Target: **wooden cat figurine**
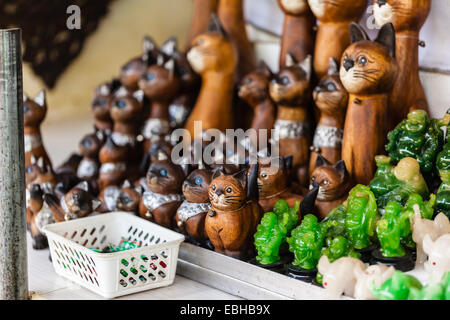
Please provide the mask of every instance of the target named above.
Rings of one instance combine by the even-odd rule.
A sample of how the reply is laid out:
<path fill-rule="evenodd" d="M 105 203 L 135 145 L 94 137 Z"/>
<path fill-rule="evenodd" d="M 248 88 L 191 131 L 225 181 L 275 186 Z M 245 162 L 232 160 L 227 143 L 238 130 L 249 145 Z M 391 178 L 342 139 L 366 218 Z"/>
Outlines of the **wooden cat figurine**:
<path fill-rule="evenodd" d="M 205 229 L 205 220 L 207 212 L 210 210 L 211 206 L 209 199 L 208 189 L 212 179 L 213 171 L 202 166 L 190 173 L 190 175 L 184 180 L 182 189 L 185 200 L 180 206 L 177 211 L 176 218 L 177 225 L 181 232 L 189 237 L 190 240 L 198 244 L 204 244 L 208 238 Z"/>
<path fill-rule="evenodd" d="M 43 157 L 45 163 L 52 165 L 52 164 L 44 146 L 42 141 L 42 137 L 40 127 L 46 116 L 47 110 L 46 94 L 45 90 L 41 90 L 32 100 L 24 93 L 23 99 L 24 117 L 24 140 L 25 162 L 25 166 L 30 165 L 31 159 L 31 155 L 33 155 L 37 158 Z"/>
<path fill-rule="evenodd" d="M 113 129 L 113 121 L 110 115 L 111 105 L 113 99 L 113 95 L 116 90 L 120 87 L 120 81 L 116 80 L 111 81 L 103 83 L 95 89 L 95 96 L 92 102 L 91 107 L 92 112 L 94 116 L 94 123 L 96 128 L 103 131 L 107 132 L 111 132 Z"/>
<path fill-rule="evenodd" d="M 255 185 L 258 166 L 254 165 L 250 174 L 250 178 L 247 178 L 247 170 L 243 170 L 233 175 L 225 175 L 221 170 L 217 170 L 209 187 L 209 197 L 212 207 L 209 211 L 205 221 L 205 226 L 206 232 L 216 252 L 222 253 L 229 256 L 240 259 L 245 259 L 249 254 L 253 253 L 253 236 L 260 221 L 262 216 L 262 209 L 257 200 Z"/>
<path fill-rule="evenodd" d="M 154 161 L 151 165 L 146 176 L 147 189 L 143 194 L 141 203 L 139 209 L 140 217 L 156 223 L 167 228 L 173 228 L 175 225 L 175 216 L 178 208 L 184 200 L 182 193 L 182 186 L 185 176 L 183 169 L 179 166 L 174 164 L 165 156 L 161 155 L 158 161 Z"/>
<path fill-rule="evenodd" d="M 288 156 L 293 155 L 293 174 L 302 186 L 306 186 L 309 180 L 308 176 L 309 156 L 310 125 L 308 122 L 308 108 L 310 81 L 312 69 L 311 55 L 298 64 L 292 56 L 288 54 L 286 66 L 281 69 L 275 78 L 270 84 L 270 95 L 277 105 L 277 114 L 276 121 L 274 126 L 276 134 L 275 138 L 279 145 L 279 154 L 282 156 Z"/>
<path fill-rule="evenodd" d="M 349 102 L 346 115 L 342 148 L 342 156 L 350 175 L 351 183 L 368 185 L 372 179 L 376 168 L 374 157 L 383 152 L 387 131 L 388 94 L 395 80 L 397 69 L 395 58 L 395 32 L 392 24 L 387 24 L 382 27 L 375 41 L 370 41 L 366 33 L 358 24 L 350 24 L 351 44 L 345 51 L 341 60 L 340 77 L 342 83 L 349 94 Z"/>
<path fill-rule="evenodd" d="M 85 180 L 89 182 L 93 190 L 95 190 L 94 193 L 98 193 L 98 187 L 97 182 L 100 166 L 99 158 L 99 154 L 100 150 L 104 143 L 105 138 L 102 131 L 98 131 L 91 134 L 85 135 L 79 144 L 79 150 L 81 155 L 83 155 L 83 158 L 80 162 L 77 169 L 77 177 L 81 180 Z"/>
<path fill-rule="evenodd" d="M 389 22 L 393 23 L 396 37 L 396 58 L 398 66 L 398 73 L 392 89 L 389 95 L 389 107 L 392 112 L 389 118 L 389 129 L 393 129 L 398 123 L 406 117 L 409 112 L 415 109 L 422 109 L 429 112 L 429 108 L 426 96 L 419 77 L 418 48 L 421 43 L 418 38 L 420 31 L 428 16 L 431 8 L 431 0 L 374 0 L 374 14 L 375 20 L 380 26 Z"/>
<path fill-rule="evenodd" d="M 257 130 L 258 133 L 261 128 L 267 130 L 267 139 L 270 139 L 271 130 L 274 126 L 275 120 L 276 108 L 274 103 L 269 94 L 269 84 L 274 75 L 266 64 L 263 62 L 259 65 L 258 69 L 246 75 L 241 81 L 238 94 L 240 98 L 246 101 L 253 109 L 254 113 L 253 120 L 251 124 L 251 128 Z M 256 141 L 259 143 L 259 133 Z"/>
<path fill-rule="evenodd" d="M 332 163 L 337 163 L 341 158 L 342 141 L 346 110 L 348 103 L 348 94 L 340 81 L 339 72 L 339 63 L 334 58 L 330 58 L 329 65 L 328 74 L 321 79 L 319 83 L 315 88 L 313 92 L 313 97 L 316 105 L 320 111 L 320 116 L 316 129 L 311 150 L 309 173 L 311 174 L 316 166 L 317 155 L 320 154 Z"/>
<path fill-rule="evenodd" d="M 100 201 L 92 196 L 87 182 L 83 181 L 69 191 L 69 192 L 59 199 L 54 195 L 48 193 L 44 194 L 44 200 L 52 212 L 55 222 L 61 222 L 84 217 L 95 211 L 100 205 Z"/>
<path fill-rule="evenodd" d="M 172 129 L 185 127 L 184 125 L 196 101 L 200 87 L 200 78 L 194 71 L 188 61 L 186 55 L 177 50 L 177 39 L 172 37 L 165 42 L 161 47 L 161 51 L 168 56 L 173 58 L 175 61 L 176 70 L 180 81 L 180 90 L 169 106 L 169 116 L 170 126 Z"/>
<path fill-rule="evenodd" d="M 132 91 L 138 90 L 138 81 L 146 71 L 148 67 L 156 62 L 157 57 L 160 53 L 158 48 L 156 44 L 149 36 L 145 36 L 143 40 L 143 51 L 142 55 L 134 58 L 127 62 L 121 69 L 120 77 L 120 81 L 128 90 Z"/>
<path fill-rule="evenodd" d="M 102 190 L 99 196 L 99 200 L 101 201 L 101 204 L 97 210 L 98 212 L 102 213 L 118 211 L 130 212 L 131 213 L 138 213 L 141 197 L 144 191 L 143 187 L 139 185 L 135 187 L 127 180 L 120 187 L 116 186 L 109 186 Z"/>
<path fill-rule="evenodd" d="M 47 238 L 43 232 L 42 229 L 43 226 L 54 222 L 53 216 L 50 210 L 43 210 L 44 206 L 44 202 L 43 197 L 44 193 L 41 188 L 39 184 L 32 184 L 27 186 L 26 193 L 27 193 L 26 214 L 27 229 L 30 233 L 32 240 L 32 245 L 33 249 L 38 250 L 44 249 L 48 247 L 48 243 Z"/>
<path fill-rule="evenodd" d="M 258 176 L 257 180 L 259 195 L 259 203 L 263 210 L 263 212 L 271 212 L 276 202 L 280 199 L 286 200 L 291 207 L 294 207 L 296 201 L 303 201 L 303 197 L 299 194 L 295 193 L 289 183 L 289 172 L 291 169 L 293 156 L 288 157 L 281 157 L 277 159 L 278 163 L 274 167 L 270 161 L 264 163 L 259 160 L 258 163 Z M 299 216 L 299 221 L 302 219 Z"/>
<path fill-rule="evenodd" d="M 38 184 L 41 188 L 43 192 L 52 193 L 58 181 L 55 173 L 50 165 L 46 163 L 43 157 L 37 159 L 34 155 L 31 155 L 30 164 L 25 167 L 25 185 L 28 186 L 32 184 Z"/>
<path fill-rule="evenodd" d="M 243 0 L 220 0 L 218 5 L 217 14 L 229 38 L 235 46 L 238 53 L 238 66 L 236 72 L 236 80 L 237 84 L 241 80 L 243 76 L 254 70 L 256 67 L 256 61 L 254 48 L 248 38 L 245 25 L 243 5 Z"/>
<path fill-rule="evenodd" d="M 151 100 L 151 112 L 143 127 L 142 134 L 145 139 L 144 144 L 144 150 L 147 154 L 151 147 L 152 141 L 156 139 L 161 139 L 170 133 L 169 114 L 169 109 L 170 103 L 178 93 L 180 88 L 180 80 L 178 76 L 174 59 L 165 60 L 163 55 L 159 55 L 157 64 L 150 66 L 139 81 L 139 87 L 144 92 L 145 96 Z"/>
<path fill-rule="evenodd" d="M 285 15 L 282 37 L 280 57 L 280 68 L 284 67 L 286 63 L 286 57 L 289 52 L 294 57 L 296 61 L 302 61 L 309 55 L 313 56 L 314 48 L 316 20 L 309 7 L 307 0 L 278 0 L 278 4 L 283 11 Z"/>
<path fill-rule="evenodd" d="M 188 60 L 192 67 L 202 78 L 202 86 L 196 103 L 185 125 L 185 129 L 189 131 L 192 139 L 196 138 L 194 134 L 194 121 L 202 121 L 202 128 L 205 130 L 212 128 L 224 131 L 228 128 L 233 128 L 233 98 L 235 70 L 237 65 L 237 52 L 225 32 L 216 15 L 212 14 L 208 33 L 199 36 L 193 40 L 192 47 L 187 56 Z"/>
<path fill-rule="evenodd" d="M 127 175 L 127 160 L 129 159 L 130 147 L 129 145 L 120 146 L 116 144 L 110 136 L 108 136 L 105 143 L 100 150 L 99 155 L 99 160 L 101 164 L 99 171 L 98 186 L 100 191 L 107 187 L 111 185 L 120 185 L 126 179 Z"/>
<path fill-rule="evenodd" d="M 218 5 L 219 0 L 193 0 L 193 10 L 191 24 L 189 33 L 185 47 L 183 52 L 187 52 L 191 49 L 192 42 L 196 37 L 207 32 L 211 15 L 212 13 L 216 13 Z"/>
<path fill-rule="evenodd" d="M 349 25 L 352 22 L 359 22 L 367 6 L 367 0 L 335 0 L 331 1 L 315 0 L 308 0 L 309 6 L 319 22 L 316 37 L 314 56 L 314 69 L 316 74 L 319 79 L 327 75 L 329 59 L 333 58 L 339 61 L 344 51 L 350 44 Z"/>
<path fill-rule="evenodd" d="M 349 176 L 345 164 L 345 163 L 342 159 L 333 165 L 326 159 L 319 154 L 316 161 L 316 167 L 311 175 L 310 190 L 314 189 L 316 187 L 318 188 L 317 197 L 315 203 L 315 212 L 318 216 L 321 219 L 325 218 L 331 210 L 342 204 L 347 199 L 350 186 Z"/>

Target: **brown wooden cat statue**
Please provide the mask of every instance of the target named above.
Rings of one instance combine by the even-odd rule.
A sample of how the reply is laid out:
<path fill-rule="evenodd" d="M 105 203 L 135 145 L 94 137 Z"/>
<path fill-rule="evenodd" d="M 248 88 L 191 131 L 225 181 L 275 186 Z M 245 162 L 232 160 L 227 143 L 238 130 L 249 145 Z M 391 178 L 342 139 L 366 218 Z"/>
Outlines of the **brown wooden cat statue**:
<path fill-rule="evenodd" d="M 147 189 L 143 194 L 141 203 L 139 209 L 140 217 L 156 223 L 167 228 L 173 228 L 175 225 L 175 216 L 178 208 L 184 200 L 182 193 L 182 185 L 185 178 L 185 173 L 181 167 L 172 163 L 165 154 L 161 154 L 158 161 L 154 161 L 151 165 L 146 176 Z"/>
<path fill-rule="evenodd" d="M 105 137 L 103 131 L 97 131 L 94 133 L 85 135 L 82 139 L 79 144 L 79 150 L 83 157 L 78 166 L 77 171 L 77 177 L 81 180 L 85 180 L 89 182 L 96 195 L 98 192 L 98 185 L 97 185 L 99 170 L 100 169 L 99 154 L 100 150 L 104 143 Z"/>
<path fill-rule="evenodd" d="M 150 66 L 139 81 L 139 87 L 152 102 L 150 114 L 144 125 L 142 132 L 144 139 L 144 152 L 148 153 L 151 147 L 152 141 L 162 139 L 170 133 L 169 114 L 169 107 L 171 102 L 176 96 L 180 89 L 180 79 L 177 73 L 175 61 L 172 57 L 166 61 L 163 55 L 159 55 L 157 64 Z"/>
<path fill-rule="evenodd" d="M 139 185 L 134 187 L 127 179 L 121 186 L 109 186 L 102 190 L 98 198 L 101 202 L 101 204 L 97 210 L 98 212 L 103 213 L 109 212 L 120 211 L 128 212 L 137 214 L 139 211 L 139 206 L 141 199 L 141 197 L 144 191 L 143 187 Z"/>
<path fill-rule="evenodd" d="M 276 135 L 274 143 L 279 143 L 279 156 L 288 156 L 293 155 L 293 174 L 302 186 L 307 186 L 309 180 L 308 176 L 310 135 L 310 125 L 308 122 L 308 105 L 310 89 L 310 81 L 312 69 L 312 62 L 311 55 L 299 63 L 288 53 L 286 66 L 282 68 L 274 79 L 270 84 L 270 95 L 277 105 L 277 115 L 274 127 Z"/>
<path fill-rule="evenodd" d="M 33 249 L 38 250 L 44 249 L 48 247 L 48 241 L 45 235 L 42 230 L 43 226 L 50 224 L 54 222 L 53 216 L 51 212 L 48 208 L 48 205 L 44 210 L 44 202 L 43 197 L 44 193 L 41 188 L 39 184 L 32 184 L 27 186 L 26 193 L 27 195 L 26 212 L 27 229 L 30 233 L 32 240 L 32 245 Z"/>
<path fill-rule="evenodd" d="M 347 199 L 350 186 L 349 176 L 345 164 L 345 163 L 342 159 L 333 165 L 326 159 L 319 154 L 316 161 L 316 167 L 311 175 L 310 190 L 314 190 L 314 188 L 318 188 L 317 197 L 315 203 L 315 214 L 321 219 L 325 218 L 331 210 L 342 204 Z"/>
<path fill-rule="evenodd" d="M 44 194 L 44 200 L 52 212 L 55 222 L 61 222 L 84 217 L 94 212 L 101 204 L 99 200 L 93 196 L 89 189 L 89 184 L 85 181 L 83 181 L 69 191 L 69 192 L 59 199 L 54 195 L 48 193 Z"/>
<path fill-rule="evenodd" d="M 185 127 L 184 125 L 196 101 L 200 87 L 200 78 L 194 71 L 188 61 L 186 55 L 177 49 L 177 39 L 171 36 L 161 47 L 161 51 L 168 56 L 174 59 L 175 61 L 176 70 L 180 80 L 180 90 L 169 106 L 169 116 L 170 126 L 172 129 Z"/>
<path fill-rule="evenodd" d="M 237 53 L 216 15 L 213 14 L 210 21 L 210 25 L 208 33 L 199 36 L 193 40 L 192 47 L 187 56 L 189 62 L 196 73 L 200 74 L 202 80 L 202 84 L 197 101 L 186 123 L 185 127 L 191 135 L 191 139 L 195 139 L 194 130 L 194 121 L 201 121 L 203 130 L 214 128 L 224 131 L 228 128 L 233 128 L 233 103 L 234 79 L 238 58 Z"/>
<path fill-rule="evenodd" d="M 43 192 L 52 193 L 58 181 L 55 173 L 50 165 L 46 163 L 43 157 L 37 159 L 34 155 L 31 155 L 30 164 L 26 166 L 25 171 L 25 182 L 26 186 L 33 184 L 38 184 L 41 188 Z"/>
<path fill-rule="evenodd" d="M 182 189 L 185 200 L 180 206 L 177 211 L 176 217 L 177 226 L 182 233 L 188 236 L 189 240 L 197 244 L 205 244 L 205 242 L 208 238 L 205 229 L 205 220 L 207 212 L 210 210 L 211 206 L 209 199 L 208 189 L 211 182 L 212 181 L 213 171 L 203 166 L 205 165 L 199 165 L 199 168 L 190 173 L 183 183 Z"/>
<path fill-rule="evenodd" d="M 320 154 L 332 163 L 337 163 L 341 158 L 342 141 L 346 110 L 348 103 L 348 93 L 341 83 L 339 75 L 339 62 L 330 57 L 329 64 L 328 74 L 321 79 L 319 83 L 315 88 L 313 92 L 313 97 L 316 105 L 320 111 L 320 117 L 316 128 L 311 151 L 309 173 L 311 174 L 316 166 L 317 155 Z"/>
<path fill-rule="evenodd" d="M 248 38 L 245 25 L 243 5 L 243 0 L 220 0 L 218 5 L 217 14 L 229 38 L 235 46 L 238 53 L 238 66 L 236 72 L 236 82 L 240 81 L 242 77 L 252 71 L 256 68 L 256 60 L 254 48 Z"/>
<path fill-rule="evenodd" d="M 258 204 L 256 182 L 258 166 L 254 164 L 249 179 L 247 170 L 243 170 L 233 175 L 226 175 L 221 170 L 217 170 L 209 187 L 209 197 L 212 207 L 209 211 L 205 221 L 205 226 L 206 232 L 216 252 L 240 259 L 244 259 L 254 252 L 253 243 L 253 236 L 260 221 L 263 213 L 261 206 Z"/>
<path fill-rule="evenodd" d="M 331 1 L 317 0 L 308 0 L 309 6 L 319 22 L 316 37 L 314 56 L 314 69 L 316 74 L 319 79 L 325 76 L 328 70 L 329 59 L 333 58 L 339 61 L 344 51 L 350 44 L 349 29 L 350 22 L 359 22 L 367 6 L 367 0 L 335 0 Z"/>
<path fill-rule="evenodd" d="M 292 164 L 292 156 L 287 157 L 281 157 L 272 162 L 268 161 L 264 162 L 258 159 L 258 176 L 257 180 L 259 195 L 259 203 L 263 210 L 263 212 L 271 212 L 276 202 L 281 199 L 286 200 L 291 207 L 295 206 L 296 201 L 303 201 L 303 196 L 294 192 L 294 191 L 289 182 L 290 177 L 289 174 Z"/>
<path fill-rule="evenodd" d="M 278 0 L 278 4 L 283 11 L 285 15 L 281 45 L 280 60 L 280 68 L 284 67 L 286 63 L 286 57 L 289 52 L 294 57 L 296 61 L 302 61 L 309 55 L 314 55 L 314 49 L 316 20 L 308 4 L 307 0 Z"/>
<path fill-rule="evenodd" d="M 45 163 L 52 165 L 51 161 L 42 142 L 42 137 L 40 127 L 46 116 L 47 110 L 47 103 L 45 90 L 41 90 L 32 100 L 24 93 L 23 99 L 24 117 L 24 140 L 25 162 L 25 167 L 31 164 L 31 155 L 33 155 L 37 158 L 43 157 Z"/>
<path fill-rule="evenodd" d="M 145 36 L 143 40 L 143 51 L 142 55 L 134 58 L 127 62 L 121 69 L 120 77 L 120 81 L 128 90 L 132 91 L 138 90 L 138 82 L 149 66 L 154 64 L 160 52 L 156 44 L 149 36 Z"/>
<path fill-rule="evenodd" d="M 94 123 L 96 128 L 103 131 L 107 132 L 111 132 L 113 129 L 113 121 L 110 115 L 111 105 L 113 98 L 114 93 L 120 86 L 120 81 L 116 80 L 110 82 L 106 82 L 102 84 L 95 89 L 95 95 L 91 105 L 91 109 L 94 116 Z"/>
<path fill-rule="evenodd" d="M 193 0 L 193 9 L 190 29 L 186 44 L 183 52 L 187 52 L 191 49 L 192 42 L 196 37 L 207 32 L 211 15 L 213 13 L 217 13 L 217 9 L 219 0 Z"/>
<path fill-rule="evenodd" d="M 101 164 L 99 171 L 98 186 L 100 191 L 107 187 L 111 185 L 119 185 L 124 182 L 127 176 L 127 162 L 129 158 L 129 154 L 131 149 L 129 145 L 120 146 L 115 143 L 111 136 L 108 136 L 105 143 L 100 150 L 99 155 L 99 160 Z"/>
<path fill-rule="evenodd" d="M 261 62 L 256 70 L 249 73 L 241 81 L 238 94 L 240 98 L 244 100 L 253 108 L 254 114 L 250 128 L 257 130 L 258 133 L 260 129 L 267 130 L 267 139 L 270 139 L 271 135 L 270 134 L 275 122 L 276 107 L 269 93 L 269 84 L 273 77 L 274 76 L 267 64 L 263 62 Z M 256 143 L 259 143 L 259 134 L 258 134 Z"/>
<path fill-rule="evenodd" d="M 383 152 L 387 132 L 388 112 L 388 94 L 395 80 L 397 69 L 395 57 L 395 32 L 392 23 L 383 25 L 375 41 L 370 41 L 366 33 L 358 24 L 350 24 L 351 44 L 345 51 L 341 60 L 340 77 L 342 84 L 349 93 L 349 102 L 346 115 L 342 148 L 342 159 L 344 160 L 351 179 L 351 183 L 368 185 L 372 179 L 376 168 L 374 157 Z"/>
<path fill-rule="evenodd" d="M 422 109 L 429 112 L 429 107 L 425 93 L 419 77 L 418 51 L 419 45 L 422 45 L 422 41 L 419 41 L 419 33 L 429 14 L 431 7 L 431 0 L 374 0 L 374 14 L 375 20 L 380 26 L 389 22 L 393 23 L 396 36 L 396 58 L 398 66 L 398 73 L 393 87 L 389 95 L 389 107 L 391 112 L 389 119 L 389 129 L 393 129 L 400 121 L 404 119 L 411 110 L 418 109 Z"/>

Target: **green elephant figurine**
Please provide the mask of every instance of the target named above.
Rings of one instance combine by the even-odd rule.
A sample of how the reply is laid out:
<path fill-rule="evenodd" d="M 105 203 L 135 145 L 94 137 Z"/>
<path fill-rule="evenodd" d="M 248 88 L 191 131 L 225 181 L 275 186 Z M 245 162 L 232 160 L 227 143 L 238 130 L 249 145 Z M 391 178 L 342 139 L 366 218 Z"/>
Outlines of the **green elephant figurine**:
<path fill-rule="evenodd" d="M 371 238 L 374 234 L 376 220 L 379 218 L 375 196 L 374 195 L 368 186 L 360 185 L 356 185 L 350 192 L 347 201 L 347 207 L 345 219 L 345 227 L 347 238 L 355 249 L 364 249 L 372 244 Z"/>
<path fill-rule="evenodd" d="M 422 110 L 414 110 L 408 114 L 407 118 L 398 124 L 395 129 L 388 133 L 388 143 L 386 146 L 386 150 L 394 163 L 399 162 L 402 158 L 411 157 L 417 160 L 423 173 L 428 173 L 434 170 L 434 166 L 437 155 L 442 146 L 444 137 L 442 131 L 439 127 L 442 121 L 434 119 L 429 119 L 427 113 Z"/>
<path fill-rule="evenodd" d="M 410 296 L 411 291 L 418 290 L 422 290 L 422 285 L 418 279 L 413 276 L 404 273 L 400 271 L 396 270 L 391 278 L 385 281 L 382 285 L 378 287 L 373 284 L 371 287 L 371 291 L 374 297 L 381 300 L 408 300 Z"/>
<path fill-rule="evenodd" d="M 369 185 L 376 198 L 377 204 L 379 208 L 384 208 L 389 201 L 395 201 L 403 205 L 410 195 L 414 193 L 418 193 L 424 198 L 428 197 L 429 193 L 427 184 L 420 171 L 419 163 L 414 158 L 408 157 L 401 159 L 396 166 L 392 166 L 390 157 L 380 155 L 375 158 L 377 166 L 377 170 L 374 178 Z"/>
<path fill-rule="evenodd" d="M 309 270 L 316 268 L 319 259 L 321 255 L 321 251 L 323 246 L 326 232 L 326 227 L 324 223 L 319 223 L 317 217 L 308 213 L 303 219 L 301 224 L 296 229 L 292 230 L 291 237 L 287 238 L 287 241 L 289 245 L 289 249 L 295 256 L 292 265 L 300 267 L 304 269 Z"/>

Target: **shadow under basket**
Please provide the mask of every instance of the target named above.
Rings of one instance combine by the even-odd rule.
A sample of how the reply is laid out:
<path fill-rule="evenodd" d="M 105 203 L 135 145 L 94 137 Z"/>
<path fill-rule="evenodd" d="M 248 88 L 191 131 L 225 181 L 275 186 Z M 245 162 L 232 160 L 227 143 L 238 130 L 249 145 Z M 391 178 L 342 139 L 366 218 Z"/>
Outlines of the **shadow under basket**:
<path fill-rule="evenodd" d="M 180 244 L 184 241 L 184 236 L 141 218 L 125 212 L 114 212 L 48 225 L 43 229 L 48 239 L 53 265 L 56 273 L 106 298 L 112 298 L 156 288 L 171 285 L 174 281 Z M 133 241 L 142 241 L 141 247 L 124 251 L 108 253 L 99 253 L 91 249 L 102 249 L 110 244 L 118 245 L 122 238 Z"/>

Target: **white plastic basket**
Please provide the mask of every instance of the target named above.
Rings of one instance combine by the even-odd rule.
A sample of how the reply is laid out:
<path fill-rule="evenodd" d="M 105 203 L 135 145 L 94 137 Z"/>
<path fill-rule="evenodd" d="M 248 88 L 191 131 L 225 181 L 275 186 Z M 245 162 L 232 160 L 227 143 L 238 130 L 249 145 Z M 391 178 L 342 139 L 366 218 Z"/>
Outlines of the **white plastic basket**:
<path fill-rule="evenodd" d="M 44 227 L 44 231 L 47 236 L 54 268 L 56 273 L 106 298 L 111 298 L 169 285 L 173 283 L 176 271 L 179 247 L 185 236 L 125 212 L 113 212 L 59 223 L 51 224 Z M 142 241 L 142 247 L 125 251 L 109 253 L 102 253 L 94 252 L 91 248 L 102 249 L 110 243 L 118 245 L 122 237 L 128 240 Z"/>

